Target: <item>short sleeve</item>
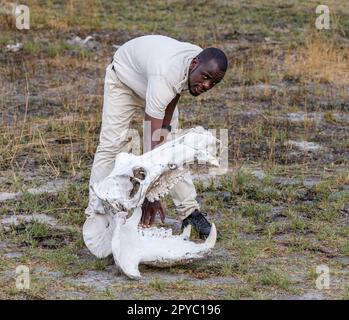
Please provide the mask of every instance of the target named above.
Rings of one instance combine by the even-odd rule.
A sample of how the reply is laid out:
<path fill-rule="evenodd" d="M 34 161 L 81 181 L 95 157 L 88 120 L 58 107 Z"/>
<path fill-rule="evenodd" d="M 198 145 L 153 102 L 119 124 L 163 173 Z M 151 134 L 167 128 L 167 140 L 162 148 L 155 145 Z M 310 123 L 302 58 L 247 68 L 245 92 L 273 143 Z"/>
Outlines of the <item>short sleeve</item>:
<path fill-rule="evenodd" d="M 145 112 L 152 117 L 159 119 L 163 119 L 164 117 L 166 108 L 171 101 L 172 101 L 176 94 L 174 90 L 168 83 L 164 77 L 160 76 L 153 76 L 148 79 L 148 83 L 146 95 L 146 103 Z"/>

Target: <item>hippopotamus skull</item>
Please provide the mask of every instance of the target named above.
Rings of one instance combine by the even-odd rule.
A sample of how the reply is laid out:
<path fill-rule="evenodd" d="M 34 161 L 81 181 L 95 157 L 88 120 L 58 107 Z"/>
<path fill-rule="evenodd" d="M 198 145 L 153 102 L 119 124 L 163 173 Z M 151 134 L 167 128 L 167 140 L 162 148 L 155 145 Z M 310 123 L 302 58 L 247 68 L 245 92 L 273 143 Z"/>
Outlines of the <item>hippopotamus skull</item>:
<path fill-rule="evenodd" d="M 203 258 L 210 253 L 216 242 L 216 227 L 212 224 L 211 233 L 204 243 L 197 244 L 189 240 L 190 234 L 190 226 L 185 229 L 181 235 L 172 235 L 172 230 L 168 229 L 153 227 L 145 229 L 138 226 L 142 213 L 142 205 L 146 198 L 151 202 L 165 196 L 174 185 L 179 182 L 192 167 L 206 169 L 219 164 L 216 157 L 217 143 L 221 143 L 212 134 L 201 127 L 197 127 L 183 132 L 160 146 L 140 156 L 126 153 L 121 153 L 116 156 L 114 169 L 106 178 L 92 186 L 99 200 L 95 211 L 104 211 L 106 214 L 95 214 L 87 218 L 83 228 L 83 236 L 86 245 L 94 255 L 101 258 L 113 254 L 115 262 L 126 275 L 131 278 L 140 278 L 138 267 L 140 263 L 156 265 L 170 265 L 180 262 Z"/>

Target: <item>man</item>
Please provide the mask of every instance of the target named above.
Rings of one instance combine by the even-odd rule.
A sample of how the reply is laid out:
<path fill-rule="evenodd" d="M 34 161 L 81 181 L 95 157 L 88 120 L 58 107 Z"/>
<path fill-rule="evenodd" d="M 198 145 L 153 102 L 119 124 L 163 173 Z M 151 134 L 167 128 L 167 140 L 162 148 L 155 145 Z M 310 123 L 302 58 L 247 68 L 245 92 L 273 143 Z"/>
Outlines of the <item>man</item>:
<path fill-rule="evenodd" d="M 107 67 L 105 80 L 102 125 L 99 144 L 95 156 L 90 179 L 90 186 L 103 179 L 111 172 L 114 166 L 115 157 L 127 144 L 127 132 L 133 115 L 137 110 L 145 107 L 145 115 L 144 120 L 150 124 L 149 129 L 144 131 L 144 138 L 151 141 L 145 148 L 144 152 L 152 149 L 164 139 L 153 139 L 155 133 L 162 129 L 170 131 L 178 127 L 178 108 L 176 107 L 182 91 L 189 90 L 191 95 L 197 96 L 210 89 L 222 80 L 227 68 L 227 59 L 224 53 L 216 48 L 203 49 L 193 44 L 178 41 L 168 37 L 157 35 L 150 35 L 136 38 L 127 42 L 118 49 L 114 56 L 111 64 Z M 200 209 L 196 199 L 196 192 L 191 178 L 188 174 L 184 180 L 171 189 L 171 193 L 175 205 L 184 226 L 190 223 L 197 229 L 201 238 L 206 238 L 210 232 L 211 226 Z M 155 216 L 158 212 L 163 222 L 165 217 L 159 200 L 152 203 L 146 200 L 143 206 L 143 212 L 141 223 L 142 227 L 149 227 L 154 221 Z M 102 213 L 103 209 L 96 207 L 96 196 L 90 187 L 89 204 L 85 212 L 88 216 L 95 213 Z"/>

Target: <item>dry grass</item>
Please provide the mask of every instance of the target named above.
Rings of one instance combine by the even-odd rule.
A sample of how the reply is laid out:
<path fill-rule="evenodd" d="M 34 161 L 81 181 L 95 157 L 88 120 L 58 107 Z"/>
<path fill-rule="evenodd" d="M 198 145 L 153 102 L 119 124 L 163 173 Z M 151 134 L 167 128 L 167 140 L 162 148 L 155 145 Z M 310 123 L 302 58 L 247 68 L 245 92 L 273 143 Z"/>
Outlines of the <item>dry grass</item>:
<path fill-rule="evenodd" d="M 347 86 L 349 83 L 349 54 L 348 56 L 349 45 L 345 44 L 339 46 L 335 38 L 331 34 L 331 38 L 319 34 L 306 38 L 304 47 L 298 49 L 297 53 L 294 52 L 288 55 L 285 60 L 287 75 L 305 82 L 326 83 L 336 86 Z"/>
<path fill-rule="evenodd" d="M 73 27 L 77 27 L 82 29 L 87 27 L 92 29 L 100 27 L 100 18 L 102 9 L 101 0 L 88 0 L 84 1 L 74 0 L 65 0 L 62 4 L 58 4 L 52 1 L 46 1 L 44 2 L 36 0 L 30 0 L 26 2 L 30 9 L 34 29 L 47 28 L 62 31 L 66 31 Z"/>

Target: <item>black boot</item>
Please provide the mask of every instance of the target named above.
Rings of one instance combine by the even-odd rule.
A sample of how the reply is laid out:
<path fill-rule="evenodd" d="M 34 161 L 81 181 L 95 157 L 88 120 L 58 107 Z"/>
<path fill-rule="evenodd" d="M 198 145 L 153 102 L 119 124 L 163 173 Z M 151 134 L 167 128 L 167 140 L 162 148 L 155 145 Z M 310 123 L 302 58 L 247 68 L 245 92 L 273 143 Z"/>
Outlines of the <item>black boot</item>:
<path fill-rule="evenodd" d="M 195 211 L 191 213 L 188 217 L 183 220 L 182 225 L 182 230 L 189 224 L 190 224 L 196 229 L 199 234 L 200 239 L 205 239 L 209 236 L 211 229 L 211 225 L 205 217 L 207 214 L 196 209 Z"/>

